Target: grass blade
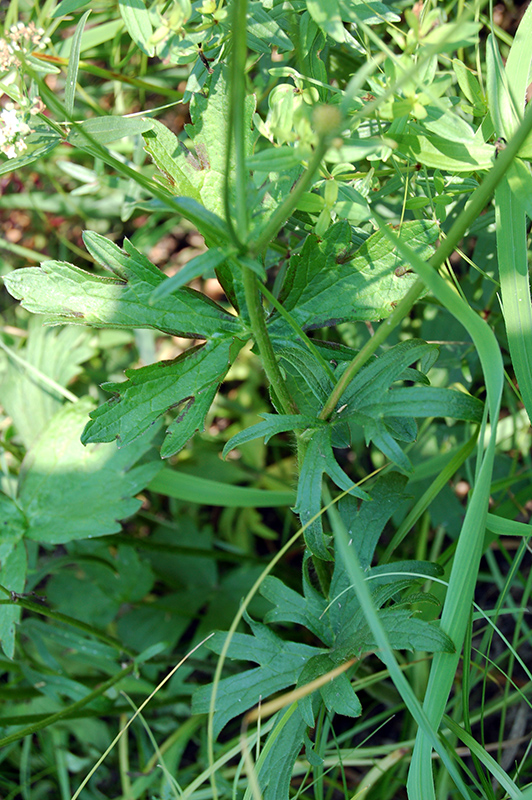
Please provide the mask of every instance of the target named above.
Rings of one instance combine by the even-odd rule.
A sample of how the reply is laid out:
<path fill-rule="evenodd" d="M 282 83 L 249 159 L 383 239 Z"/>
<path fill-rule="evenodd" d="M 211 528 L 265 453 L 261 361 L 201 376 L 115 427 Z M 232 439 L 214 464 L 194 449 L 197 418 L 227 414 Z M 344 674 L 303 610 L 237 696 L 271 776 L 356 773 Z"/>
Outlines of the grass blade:
<path fill-rule="evenodd" d="M 73 114 L 76 86 L 79 64 L 81 48 L 81 38 L 84 30 L 85 24 L 91 12 L 89 8 L 83 15 L 77 25 L 73 38 L 71 52 L 68 61 L 65 89 L 65 106 L 68 116 L 72 116 Z"/>

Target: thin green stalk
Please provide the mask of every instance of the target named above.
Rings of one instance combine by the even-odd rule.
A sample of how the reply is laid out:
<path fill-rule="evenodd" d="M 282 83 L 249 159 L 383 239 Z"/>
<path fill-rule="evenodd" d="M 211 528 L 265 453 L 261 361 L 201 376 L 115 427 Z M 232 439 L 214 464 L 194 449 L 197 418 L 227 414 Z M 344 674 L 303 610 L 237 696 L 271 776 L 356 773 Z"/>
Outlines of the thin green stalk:
<path fill-rule="evenodd" d="M 118 81 L 135 87 L 150 93 L 176 98 L 176 103 L 180 103 L 183 96 L 183 92 L 177 90 L 163 85 L 156 84 L 134 77 L 125 75 L 123 72 L 115 72 L 90 63 L 80 59 L 78 66 L 80 70 L 109 81 Z M 46 63 L 51 63 L 57 66 L 68 67 L 68 59 L 41 53 L 34 53 L 33 56 Z"/>
<path fill-rule="evenodd" d="M 243 241 L 247 241 L 248 221 L 247 188 L 247 174 L 245 162 L 246 153 L 245 148 L 245 71 L 247 52 L 246 29 L 247 0 L 233 0 L 232 52 L 231 67 L 230 98 L 230 119 L 233 136 L 229 137 L 229 150 L 234 142 L 235 162 L 235 212 L 237 229 L 239 238 Z M 226 180 L 229 181 L 230 172 L 228 169 Z"/>
<path fill-rule="evenodd" d="M 355 550 L 349 547 L 347 531 L 338 511 L 332 504 L 329 512 L 338 550 L 345 564 L 347 574 L 355 591 L 379 651 L 379 658 L 384 662 L 395 685 L 410 712 L 426 735 L 431 745 L 439 754 L 464 798 L 471 798 L 472 796 L 465 786 L 458 768 L 448 753 L 431 724 L 428 715 L 416 697 L 413 690 L 403 674 L 391 649 L 386 632 L 380 619 Z"/>
<path fill-rule="evenodd" d="M 249 267 L 243 267 L 243 280 L 246 302 L 255 341 L 259 349 L 265 373 L 272 388 L 280 402 L 284 413 L 289 414 L 299 413 L 291 397 L 281 374 L 267 329 L 264 312 L 259 293 L 259 283 L 256 275 Z"/>
<path fill-rule="evenodd" d="M 259 288 L 261 292 L 269 301 L 279 314 L 300 338 L 302 342 L 306 345 L 316 360 L 322 367 L 333 383 L 335 378 L 334 374 L 326 360 L 321 354 L 313 342 L 293 317 L 282 305 L 279 301 L 268 289 L 265 285 L 259 282 Z"/>
<path fill-rule="evenodd" d="M 121 680 L 133 671 L 135 664 L 132 662 L 83 698 L 69 705 L 62 710 L 39 721 L 31 724 L 11 734 L 0 739 L 0 748 L 19 740 L 53 724 L 63 719 L 70 717 L 73 713 L 87 705 L 102 695 Z"/>

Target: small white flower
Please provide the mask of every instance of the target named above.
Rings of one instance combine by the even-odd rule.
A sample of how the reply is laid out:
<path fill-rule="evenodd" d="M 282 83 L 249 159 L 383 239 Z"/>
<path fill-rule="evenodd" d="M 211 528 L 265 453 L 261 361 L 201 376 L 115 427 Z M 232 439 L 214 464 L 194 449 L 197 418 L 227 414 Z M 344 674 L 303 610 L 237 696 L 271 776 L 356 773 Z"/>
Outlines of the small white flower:
<path fill-rule="evenodd" d="M 4 107 L 0 113 L 0 151 L 4 153 L 9 158 L 13 158 L 27 149 L 27 145 L 24 138 L 33 131 L 26 122 L 24 112 L 10 103 Z"/>

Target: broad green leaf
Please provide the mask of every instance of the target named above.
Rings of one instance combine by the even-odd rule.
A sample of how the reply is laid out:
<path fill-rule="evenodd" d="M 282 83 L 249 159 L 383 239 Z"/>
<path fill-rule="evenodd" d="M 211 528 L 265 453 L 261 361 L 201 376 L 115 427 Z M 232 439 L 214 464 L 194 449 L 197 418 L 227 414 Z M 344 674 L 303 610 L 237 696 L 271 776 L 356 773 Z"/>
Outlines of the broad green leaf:
<path fill-rule="evenodd" d="M 388 5 L 377 0 L 339 0 L 339 6 L 343 21 L 349 22 L 363 22 L 369 25 L 381 24 L 383 21 L 396 22 L 400 20 L 399 14 L 392 8 Z"/>
<path fill-rule="evenodd" d="M 432 623 L 413 617 L 410 610 L 392 608 L 380 610 L 379 617 L 387 633 L 391 649 L 415 651 L 440 652 L 455 653 L 455 647 L 450 637 L 439 627 L 438 623 Z M 378 648 L 378 644 L 368 625 L 359 630 L 361 649 Z"/>
<path fill-rule="evenodd" d="M 293 50 L 293 45 L 285 31 L 288 26 L 284 20 L 281 20 L 285 29 L 280 25 L 276 18 L 283 10 L 280 5 L 274 6 L 266 11 L 261 2 L 251 2 L 248 6 L 247 34 L 265 43 L 265 45 L 269 54 L 273 45 L 281 51 Z"/>
<path fill-rule="evenodd" d="M 532 9 L 528 8 L 520 22 L 505 65 L 505 75 L 507 79 L 508 89 L 516 109 L 518 119 L 522 120 L 526 103 L 526 93 L 530 80 L 532 68 L 532 61 L 529 44 L 532 28 Z M 520 150 L 520 156 L 528 159 L 532 158 L 532 136 L 529 136 Z"/>
<path fill-rule="evenodd" d="M 476 76 L 472 70 L 465 66 L 463 62 L 457 59 L 453 59 L 452 65 L 461 90 L 472 105 L 472 110 L 475 116 L 484 116 L 487 112 L 487 101 Z"/>
<path fill-rule="evenodd" d="M 382 399 L 377 398 L 367 406 L 361 405 L 357 407 L 366 414 L 377 417 L 397 416 L 402 417 L 410 416 L 415 417 L 448 417 L 481 423 L 484 408 L 483 403 L 476 398 L 462 392 L 448 389 L 428 386 L 429 387 L 406 387 L 390 389 Z"/>
<path fill-rule="evenodd" d="M 62 16 L 65 16 L 81 8 L 89 3 L 89 0 L 62 0 L 58 5 L 51 13 L 51 18 L 55 19 Z"/>
<path fill-rule="evenodd" d="M 61 392 L 81 371 L 81 364 L 92 357 L 95 349 L 90 345 L 90 332 L 70 327 L 52 330 L 43 327 L 39 318 L 35 316 L 30 322 L 26 344 L 7 357 L 0 381 L 0 402 L 13 421 L 16 430 L 26 448 L 31 447 L 41 432 L 63 403 L 66 392 Z"/>
<path fill-rule="evenodd" d="M 439 52 L 455 51 L 457 48 L 466 47 L 476 44 L 479 30 L 481 26 L 479 22 L 459 20 L 459 21 L 436 26 L 423 37 L 423 45 L 428 45 L 437 46 Z"/>
<path fill-rule="evenodd" d="M 279 433 L 296 430 L 303 430 L 322 426 L 327 423 L 314 417 L 299 415 L 278 415 L 263 413 L 264 422 L 258 423 L 234 435 L 225 445 L 223 451 L 224 457 L 233 449 L 248 441 L 264 437 L 264 442 L 267 443 L 275 435 Z"/>
<path fill-rule="evenodd" d="M 130 36 L 134 43 L 147 55 L 151 57 L 156 53 L 154 47 L 150 42 L 153 31 L 150 15 L 145 5 L 144 0 L 118 0 L 120 13 Z"/>
<path fill-rule="evenodd" d="M 365 571 L 370 567 L 377 544 L 387 522 L 398 510 L 408 497 L 405 492 L 407 481 L 406 477 L 396 472 L 389 472 L 378 479 L 376 483 L 371 487 L 370 494 L 371 500 L 360 503 L 348 495 L 339 500 L 339 510 L 347 530 L 351 544 L 357 552 L 362 567 Z M 339 590 L 331 588 L 331 593 Z M 394 566 L 389 564 L 391 570 Z"/>
<path fill-rule="evenodd" d="M 399 343 L 368 363 L 364 367 L 349 384 L 340 401 L 342 405 L 347 405 L 349 410 L 359 408 L 382 399 L 383 393 L 387 391 L 392 383 L 397 380 L 402 380 L 405 368 L 422 359 L 428 359 L 439 351 L 437 345 L 430 344 L 420 339 L 409 339 Z"/>
<path fill-rule="evenodd" d="M 90 9 L 83 14 L 77 25 L 73 39 L 72 50 L 68 62 L 67 74 L 65 84 L 65 107 L 68 115 L 72 116 L 74 108 L 75 92 L 79 65 L 81 37 L 87 20 L 90 14 Z"/>
<path fill-rule="evenodd" d="M 276 726 L 269 734 L 257 766 L 259 770 L 259 779 L 263 800 L 278 800 L 290 797 L 291 782 L 294 764 L 300 753 L 306 737 L 308 742 L 307 725 L 303 718 L 298 704 L 294 703 L 284 712 L 280 712 Z M 307 749 L 306 756 L 310 756 Z"/>
<path fill-rule="evenodd" d="M 266 173 L 275 172 L 280 172 L 291 169 L 298 166 L 302 162 L 302 157 L 295 148 L 287 145 L 276 147 L 269 147 L 254 154 L 246 159 L 246 165 L 248 169 L 254 172 L 262 172 Z M 314 197 L 314 195 L 309 196 Z"/>
<path fill-rule="evenodd" d="M 186 132 L 192 141 L 187 148 L 174 134 L 159 123 L 144 135 L 147 151 L 175 189 L 176 194 L 184 195 L 202 203 L 206 209 L 225 218 L 224 191 L 226 168 L 226 154 L 228 143 L 228 122 L 229 106 L 225 67 L 219 65 L 215 69 L 206 86 L 208 97 L 199 93 L 194 94 L 190 106 L 191 124 L 186 126 Z M 246 97 L 244 126 L 246 155 L 251 155 L 253 138 L 251 122 L 255 104 L 253 96 Z M 234 155 L 230 162 L 231 174 L 235 166 Z"/>
<path fill-rule="evenodd" d="M 486 85 L 488 100 L 488 106 L 495 130 L 497 136 L 503 136 L 509 141 L 520 122 L 525 101 L 524 93 L 520 99 L 514 96 L 511 88 L 508 83 L 508 79 L 495 36 L 491 33 L 487 39 L 486 51 L 487 79 Z"/>
<path fill-rule="evenodd" d="M 234 633 L 228 652 L 228 658 L 256 662 L 261 666 L 221 680 L 218 686 L 214 719 L 214 735 L 216 736 L 230 720 L 243 713 L 266 697 L 295 684 L 302 669 L 307 660 L 321 651 L 317 648 L 280 639 L 264 625 L 248 619 L 254 635 Z M 193 696 L 192 713 L 203 713 L 209 711 L 212 685 L 207 685 L 197 690 Z M 207 647 L 217 653 L 221 651 L 227 634 L 218 633 L 207 642 Z"/>
<path fill-rule="evenodd" d="M 167 127 L 157 120 L 153 120 L 153 126 L 144 133 L 145 149 L 159 169 L 163 172 L 168 181 L 170 188 L 178 194 L 195 199 L 196 201 L 201 202 L 201 197 L 197 180 L 187 167 L 186 156 L 183 164 L 183 151 L 181 143 L 177 138 Z"/>
<path fill-rule="evenodd" d="M 338 0 L 306 0 L 306 6 L 313 20 L 323 32 L 339 43 L 343 43 L 346 38 L 346 32 L 341 18 Z"/>
<path fill-rule="evenodd" d="M 114 395 L 111 399 L 90 414 L 91 418 L 82 435 L 82 443 L 110 442 L 117 438 L 120 447 L 128 445 L 149 428 L 171 408 L 178 409 L 178 415 L 170 430 L 176 452 L 184 446 L 196 428 L 202 425 L 207 410 L 201 402 L 204 392 L 212 399 L 212 392 L 223 379 L 241 344 L 230 339 L 218 339 L 190 349 L 172 361 L 160 362 L 137 369 L 129 369 L 124 372 L 129 380 L 119 383 L 106 383 L 101 387 Z M 185 420 L 187 436 L 184 441 L 176 435 L 176 426 L 181 420 Z M 190 414 L 194 420 L 191 425 L 186 418 Z M 171 455 L 166 446 L 164 453 L 166 457 Z"/>
<path fill-rule="evenodd" d="M 213 402 L 219 387 L 218 382 L 214 382 L 211 386 L 193 398 L 188 398 L 182 402 L 177 416 L 167 429 L 165 438 L 161 448 L 160 454 L 162 458 L 168 458 L 181 450 L 198 431 L 203 432 L 205 428 L 205 418 Z"/>
<path fill-rule="evenodd" d="M 444 108 L 429 107 L 427 110 L 427 115 L 419 126 L 425 131 L 429 131 L 429 139 L 432 133 L 437 137 L 457 143 L 467 143 L 474 144 L 478 143 L 474 136 L 474 131 L 472 127 L 456 113 L 450 104 L 445 104 Z"/>
<path fill-rule="evenodd" d="M 495 190 L 497 250 L 503 312 L 512 362 L 519 388 L 529 419 L 532 419 L 532 361 L 531 354 L 532 332 L 532 308 L 529 276 L 526 213 L 529 204 L 520 202 L 519 197 L 511 190 L 509 182 L 505 176 Z M 518 173 L 513 170 L 513 178 Z"/>
<path fill-rule="evenodd" d="M 47 324 L 65 323 L 91 325 L 96 327 L 137 328 L 150 328 L 190 338 L 203 337 L 221 333 L 234 334 L 242 331 L 242 325 L 236 317 L 227 314 L 219 306 L 204 295 L 189 288 L 182 288 L 171 297 L 163 298 L 151 306 L 149 302 L 154 289 L 165 280 L 164 275 L 126 239 L 124 245 L 127 255 L 119 248 L 95 233 L 86 233 L 85 237 L 89 249 L 105 266 L 116 274 L 116 278 L 103 277 L 88 273 L 69 263 L 52 261 L 43 263 L 41 268 L 24 268 L 13 272 L 4 279 L 8 290 L 30 311 L 47 315 Z"/>
<path fill-rule="evenodd" d="M 329 711 L 351 717 L 359 717 L 362 712 L 362 706 L 346 674 L 342 673 L 319 689 L 319 693 Z M 303 686 L 324 675 L 338 666 L 338 661 L 333 660 L 328 653 L 322 653 L 309 659 L 304 666 L 298 680 L 298 688 Z M 312 700 L 312 695 L 306 695 L 298 703 L 306 722 L 309 727 L 314 727 L 316 723 Z"/>
<path fill-rule="evenodd" d="M 0 569 L 0 583 L 7 589 L 12 592 L 20 593 L 24 591 L 26 579 L 27 561 L 25 545 L 20 540 L 7 557 L 2 557 Z M 15 626 L 20 619 L 21 608 L 15 604 L 11 605 L 0 605 L 0 644 L 6 656 L 11 659 L 14 657 L 15 643 Z"/>
<path fill-rule="evenodd" d="M 80 442 L 80 436 L 93 403 L 89 398 L 85 398 L 74 404 L 65 405 L 53 418 L 24 459 L 19 479 L 18 502 L 26 517 L 28 524 L 27 538 L 57 544 L 80 538 L 90 538 L 118 532 L 121 528 L 119 521 L 133 515 L 142 503 L 134 496 L 144 488 L 162 466 L 154 450 L 149 454 L 153 433 L 138 438 L 136 443 L 130 448 L 119 450 L 113 445 L 94 445 L 84 448 Z"/>
<path fill-rule="evenodd" d="M 417 162 L 429 167 L 443 170 L 447 172 L 470 172 L 489 169 L 493 166 L 493 160 L 495 153 L 495 149 L 493 145 L 481 143 L 477 139 L 460 142 L 453 141 L 439 136 L 407 133 L 397 133 L 392 135 L 397 143 L 399 150 L 409 156 Z"/>
<path fill-rule="evenodd" d="M 335 384 L 334 373 L 326 359 L 341 358 L 340 354 L 336 355 L 331 351 L 324 353 L 317 340 L 304 342 L 301 337 L 294 336 L 291 341 L 274 337 L 272 339 L 287 388 L 302 415 L 317 418 Z M 356 352 L 350 350 L 348 360 L 352 360 Z"/>
<path fill-rule="evenodd" d="M 176 470 L 165 468 L 152 479 L 148 488 L 160 494 L 186 501 L 200 504 L 227 507 L 251 507 L 262 508 L 294 505 L 296 495 L 290 491 L 278 491 L 257 489 L 249 487 L 238 486 L 192 475 Z"/>
<path fill-rule="evenodd" d="M 299 514 L 302 525 L 306 526 L 304 532 L 305 540 L 312 553 L 324 560 L 333 560 L 328 548 L 330 538 L 324 534 L 320 512 L 321 502 L 322 477 L 325 472 L 340 489 L 350 492 L 353 497 L 369 499 L 367 493 L 357 487 L 347 475 L 339 466 L 333 454 L 331 439 L 331 427 L 327 426 L 319 429 L 313 433 L 308 441 L 298 483 L 298 490 L 296 504 L 294 511 Z"/>
<path fill-rule="evenodd" d="M 102 145 L 109 143 L 128 136 L 134 136 L 150 130 L 153 126 L 153 120 L 147 117 L 126 117 L 109 115 L 88 119 L 76 125 L 69 133 L 67 140 L 71 145 L 82 147 L 90 143 L 84 135 L 84 130 Z"/>
<path fill-rule="evenodd" d="M 379 320 L 387 317 L 414 282 L 415 277 L 407 273 L 400 276 L 395 271 L 404 265 L 397 253 L 380 231 L 373 235 L 351 256 L 351 228 L 347 222 L 338 222 L 329 229 L 322 240 L 310 234 L 306 239 L 300 254 L 292 256 L 280 300 L 301 327 L 307 329 L 329 326 L 348 320 Z M 400 233 L 424 260 L 428 258 L 432 252 L 431 244 L 437 236 L 436 227 L 431 222 L 403 222 Z M 275 313 L 268 324 L 272 335 L 279 336 L 286 327 L 286 322 Z"/>
<path fill-rule="evenodd" d="M 0 518 L 1 522 L 0 535 L 0 567 L 16 546 L 18 541 L 22 538 L 27 528 L 27 522 L 22 512 L 15 501 L 11 497 L 0 491 Z"/>

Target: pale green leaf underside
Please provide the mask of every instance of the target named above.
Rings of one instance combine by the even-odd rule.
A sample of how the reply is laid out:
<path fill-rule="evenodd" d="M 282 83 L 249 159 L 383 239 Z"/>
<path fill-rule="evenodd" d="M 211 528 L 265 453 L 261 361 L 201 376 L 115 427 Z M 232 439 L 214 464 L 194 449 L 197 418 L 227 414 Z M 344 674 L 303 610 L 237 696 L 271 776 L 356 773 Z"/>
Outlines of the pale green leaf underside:
<path fill-rule="evenodd" d="M 5 370 L 0 375 L 0 402 L 13 421 L 15 427 L 26 448 L 30 448 L 46 425 L 64 402 L 64 394 L 60 393 L 59 388 L 66 387 L 73 378 L 81 372 L 81 364 L 94 354 L 94 349 L 89 343 L 90 331 L 69 327 L 59 329 L 44 328 L 38 316 L 30 320 L 26 345 L 6 357 Z"/>
<path fill-rule="evenodd" d="M 24 460 L 19 480 L 18 503 L 26 517 L 28 525 L 26 536 L 32 539 L 56 544 L 78 539 L 105 535 L 121 531 L 120 521 L 134 514 L 142 504 L 135 496 L 153 477 L 162 466 L 154 449 L 151 460 L 137 465 L 151 447 L 152 433 L 137 439 L 136 443 L 125 450 L 119 450 L 113 445 L 91 445 L 84 447 L 80 441 L 80 436 L 93 402 L 86 397 L 74 404 L 67 404 L 55 415 L 37 442 L 28 452 Z"/>
<path fill-rule="evenodd" d="M 23 306 L 33 313 L 47 314 L 47 324 L 67 323 L 118 328 L 149 328 L 189 338 L 204 337 L 222 333 L 235 334 L 242 331 L 242 323 L 200 292 L 184 287 L 169 297 L 163 297 L 150 306 L 150 299 L 155 288 L 165 281 L 165 276 L 125 239 L 124 246 L 128 251 L 127 256 L 118 246 L 93 233 L 86 237 L 88 248 L 103 265 L 115 273 L 117 277 L 109 278 L 88 273 L 69 263 L 56 261 L 44 262 L 40 268 L 25 268 L 14 271 L 3 279 L 9 292 L 20 301 Z"/>

